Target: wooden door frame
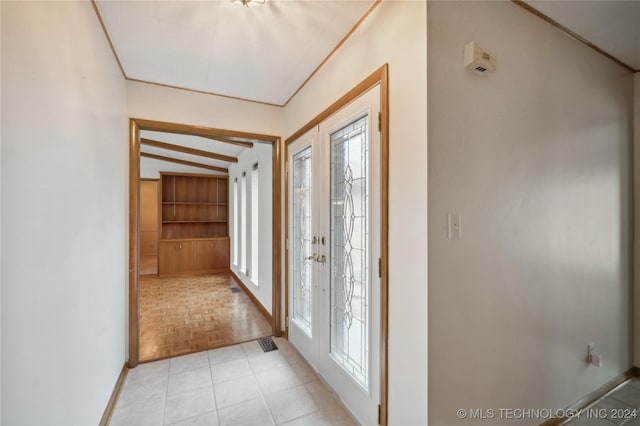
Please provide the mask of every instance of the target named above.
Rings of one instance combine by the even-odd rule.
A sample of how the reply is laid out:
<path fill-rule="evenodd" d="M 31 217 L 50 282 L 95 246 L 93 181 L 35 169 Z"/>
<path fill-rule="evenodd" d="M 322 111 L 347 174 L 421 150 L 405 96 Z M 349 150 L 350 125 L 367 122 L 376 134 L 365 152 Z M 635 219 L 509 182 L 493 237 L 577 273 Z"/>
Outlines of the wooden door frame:
<path fill-rule="evenodd" d="M 135 368 L 139 362 L 139 313 L 138 309 L 139 248 L 139 226 L 140 202 L 139 189 L 140 159 L 140 141 L 139 132 L 143 130 L 185 134 L 200 136 L 213 136 L 236 137 L 258 140 L 272 145 L 272 313 L 272 332 L 275 337 L 281 335 L 281 245 L 282 241 L 281 224 L 281 187 L 282 167 L 280 137 L 276 136 L 174 123 L 134 118 L 129 118 L 129 261 L 128 320 L 129 347 L 128 368 Z"/>
<path fill-rule="evenodd" d="M 380 254 L 381 258 L 380 273 L 380 304 L 380 404 L 379 425 L 386 426 L 388 422 L 388 278 L 388 259 L 389 245 L 388 241 L 389 227 L 388 213 L 389 173 L 389 123 L 388 64 L 384 64 L 343 96 L 328 107 L 291 136 L 285 140 L 285 166 L 284 205 L 285 221 L 284 225 L 285 241 L 288 241 L 289 222 L 288 199 L 289 178 L 288 173 L 288 155 L 289 145 L 361 95 L 378 85 L 380 86 L 380 193 L 381 241 Z M 285 292 L 285 332 L 288 336 L 289 300 L 289 251 L 287 243 L 285 250 L 284 282 Z"/>

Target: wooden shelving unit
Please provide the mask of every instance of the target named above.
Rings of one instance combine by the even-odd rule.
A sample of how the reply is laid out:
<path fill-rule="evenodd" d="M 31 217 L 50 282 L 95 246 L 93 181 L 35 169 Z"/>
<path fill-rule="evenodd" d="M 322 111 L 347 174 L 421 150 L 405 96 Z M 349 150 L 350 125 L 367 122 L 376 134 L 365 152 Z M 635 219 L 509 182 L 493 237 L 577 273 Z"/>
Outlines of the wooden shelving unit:
<path fill-rule="evenodd" d="M 229 271 L 228 177 L 222 176 L 170 173 L 161 173 L 161 197 L 159 209 L 161 236 L 159 244 L 159 276 L 169 276 L 196 275 Z"/>

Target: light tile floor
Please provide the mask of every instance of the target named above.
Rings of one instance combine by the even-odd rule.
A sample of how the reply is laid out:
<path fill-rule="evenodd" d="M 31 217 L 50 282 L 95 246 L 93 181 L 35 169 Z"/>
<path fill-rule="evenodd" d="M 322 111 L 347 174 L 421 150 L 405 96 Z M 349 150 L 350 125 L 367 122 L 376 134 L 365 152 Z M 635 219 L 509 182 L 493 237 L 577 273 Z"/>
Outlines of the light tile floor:
<path fill-rule="evenodd" d="M 149 425 L 199 425 L 216 426 L 239 425 L 295 425 L 314 426 L 329 425 L 352 426 L 357 425 L 335 397 L 288 341 L 280 338 L 273 338 L 279 350 L 265 353 L 256 341 L 149 363 L 142 364 L 129 371 L 111 419 L 110 425 L 144 426 Z"/>
<path fill-rule="evenodd" d="M 570 426 L 610 426 L 615 425 L 636 426 L 640 426 L 640 378 L 634 378 L 590 408 L 582 411 L 580 416 L 570 421 L 566 424 Z"/>

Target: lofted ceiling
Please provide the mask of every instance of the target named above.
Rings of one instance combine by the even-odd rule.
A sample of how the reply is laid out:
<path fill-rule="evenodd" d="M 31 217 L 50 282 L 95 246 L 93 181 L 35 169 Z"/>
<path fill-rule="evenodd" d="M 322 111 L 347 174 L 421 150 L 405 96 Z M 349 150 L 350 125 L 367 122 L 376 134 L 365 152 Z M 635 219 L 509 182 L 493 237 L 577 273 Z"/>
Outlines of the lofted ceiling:
<path fill-rule="evenodd" d="M 589 43 L 594 45 L 635 71 L 640 71 L 640 0 L 617 1 L 613 0 L 587 1 L 553 1 L 525 0 L 527 4 L 571 31 Z"/>
<path fill-rule="evenodd" d="M 96 7 L 126 78 L 282 106 L 291 98 L 313 72 L 361 20 L 368 10 L 378 4 L 373 0 L 273 0 L 249 7 L 227 0 L 193 1 L 125 1 L 96 0 Z"/>
<path fill-rule="evenodd" d="M 146 82 L 283 106 L 377 4 L 381 0 L 271 0 L 263 4 L 249 7 L 227 0 L 186 1 L 182 0 L 93 0 L 126 79 Z M 526 4 L 634 70 L 640 70 L 640 0 L 579 0 L 567 1 L 515 0 L 521 5 Z"/>
<path fill-rule="evenodd" d="M 246 7 L 228 0 L 92 0 L 103 27 L 126 79 L 219 95 L 279 106 L 284 106 L 382 0 L 269 0 L 264 4 Z M 565 31 L 631 70 L 640 71 L 640 0 L 617 1 L 613 0 L 511 0 L 517 4 Z M 158 132 L 143 131 L 141 149 L 143 161 L 169 161 L 200 164 L 205 171 L 223 172 L 234 162 L 228 161 L 250 147 L 215 141 L 204 137 Z M 224 157 L 214 158 L 170 147 L 166 144 L 214 153 Z"/>
<path fill-rule="evenodd" d="M 284 106 L 306 81 L 379 3 L 379 0 L 271 0 L 264 4 L 245 7 L 227 0 L 187 1 L 147 0 L 119 1 L 95 0 L 94 5 L 124 75 L 128 80 L 145 82 L 280 106 Z M 175 163 L 200 169 L 202 173 L 225 173 L 244 150 L 261 141 L 218 136 L 217 141 L 208 137 L 142 130 L 140 134 L 141 163 Z"/>

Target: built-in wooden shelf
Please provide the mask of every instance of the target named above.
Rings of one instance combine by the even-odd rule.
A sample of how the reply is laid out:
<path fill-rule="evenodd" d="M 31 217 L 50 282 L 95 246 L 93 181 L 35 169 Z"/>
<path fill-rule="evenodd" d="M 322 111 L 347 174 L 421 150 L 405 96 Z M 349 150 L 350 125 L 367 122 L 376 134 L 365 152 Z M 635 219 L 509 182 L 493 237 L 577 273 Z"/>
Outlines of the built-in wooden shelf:
<path fill-rule="evenodd" d="M 181 202 L 167 201 L 169 202 L 164 202 L 161 204 L 166 205 L 212 205 L 216 206 L 218 205 L 222 206 L 226 206 L 229 204 L 227 203 L 216 203 L 218 202 L 213 203 L 207 202 L 209 203 L 199 202 Z"/>
<path fill-rule="evenodd" d="M 229 271 L 228 184 L 228 176 L 204 175 L 162 172 L 161 177 L 161 199 L 159 204 L 161 231 L 161 238 L 159 242 L 159 275 L 166 276 L 194 275 Z"/>
<path fill-rule="evenodd" d="M 227 221 L 225 220 L 214 220 L 194 221 L 182 221 L 171 220 L 167 221 L 163 221 L 162 223 L 165 224 L 178 224 L 197 223 L 227 223 Z"/>

